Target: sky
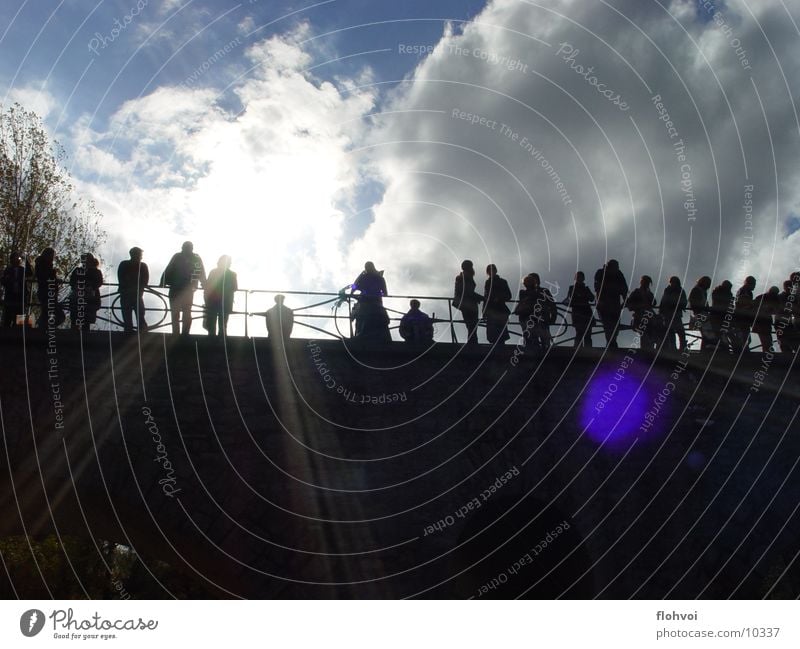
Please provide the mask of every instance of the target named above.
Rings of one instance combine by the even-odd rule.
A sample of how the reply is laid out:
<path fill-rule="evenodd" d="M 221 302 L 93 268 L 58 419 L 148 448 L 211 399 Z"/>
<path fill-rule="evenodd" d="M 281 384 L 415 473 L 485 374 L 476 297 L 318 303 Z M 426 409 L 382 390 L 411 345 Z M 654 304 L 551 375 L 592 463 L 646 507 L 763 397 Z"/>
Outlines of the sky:
<path fill-rule="evenodd" d="M 616 258 L 632 285 L 643 273 L 652 276 L 659 295 L 671 274 L 689 286 L 703 273 L 739 286 L 748 273 L 758 277 L 757 293 L 781 282 L 800 265 L 800 122 L 796 100 L 800 86 L 800 0 L 619 0 L 456 0 L 277 2 L 266 0 L 5 0 L 0 6 L 0 97 L 37 111 L 66 151 L 78 191 L 96 202 L 110 237 L 102 254 L 108 273 L 138 244 L 156 278 L 184 240 L 191 240 L 209 269 L 223 253 L 231 255 L 243 288 L 328 291 L 350 284 L 368 259 L 384 270 L 390 294 L 449 296 L 462 259 L 473 259 L 482 283 L 484 266 L 493 262 L 514 289 L 526 274 L 537 271 L 562 298 L 577 269 L 590 276 L 609 258 Z"/>

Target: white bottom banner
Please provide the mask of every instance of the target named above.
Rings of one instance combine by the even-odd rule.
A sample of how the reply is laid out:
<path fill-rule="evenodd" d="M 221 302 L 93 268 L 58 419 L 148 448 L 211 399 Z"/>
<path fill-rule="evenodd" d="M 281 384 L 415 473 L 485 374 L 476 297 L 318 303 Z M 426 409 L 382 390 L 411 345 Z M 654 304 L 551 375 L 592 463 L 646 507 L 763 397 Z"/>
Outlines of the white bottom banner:
<path fill-rule="evenodd" d="M 72 646 L 157 647 L 215 646 L 374 649 L 444 646 L 462 649 L 515 646 L 615 647 L 699 646 L 784 648 L 800 646 L 798 623 L 800 606 L 797 602 L 771 601 L 698 602 L 692 601 L 521 601 L 477 602 L 433 601 L 127 601 L 7 601 L 0 603 L 0 647 Z"/>

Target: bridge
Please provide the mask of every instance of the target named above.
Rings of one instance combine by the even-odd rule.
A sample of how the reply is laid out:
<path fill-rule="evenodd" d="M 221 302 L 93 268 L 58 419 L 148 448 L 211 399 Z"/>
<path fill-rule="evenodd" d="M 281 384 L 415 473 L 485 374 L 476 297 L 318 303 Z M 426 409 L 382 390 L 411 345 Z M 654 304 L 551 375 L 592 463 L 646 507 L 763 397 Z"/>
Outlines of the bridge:
<path fill-rule="evenodd" d="M 424 350 L 399 343 L 373 349 L 348 339 L 298 339 L 279 345 L 260 337 L 229 337 L 225 343 L 153 333 L 129 336 L 114 331 L 82 332 L 19 330 L 1 332 L 0 417 L 3 439 L 0 461 L 1 535 L 66 536 L 119 542 L 135 550 L 147 565 L 159 559 L 204 582 L 215 596 L 256 598 L 445 597 L 797 597 L 800 459 L 796 357 L 778 354 L 649 354 L 645 351 L 555 348 L 535 357 L 512 345 L 499 349 L 440 343 Z"/>
<path fill-rule="evenodd" d="M 272 305 L 275 295 L 284 295 L 295 317 L 294 337 L 341 340 L 354 337 L 353 306 L 356 299 L 344 292 L 324 292 L 289 290 L 240 289 L 235 292 L 233 308 L 230 314 L 228 333 L 233 336 L 266 337 L 265 313 Z M 401 317 L 408 310 L 409 300 L 421 300 L 424 310 L 433 318 L 436 341 L 454 343 L 467 341 L 466 327 L 451 297 L 423 295 L 392 295 L 383 299 L 390 322 L 390 330 L 395 340 L 400 340 L 398 330 Z M 166 333 L 171 330 L 168 290 L 162 287 L 150 285 L 144 289 L 145 312 L 149 331 Z M 117 284 L 107 283 L 101 289 L 101 306 L 94 329 L 106 331 L 120 331 L 123 327 L 120 298 Z M 561 303 L 556 294 L 556 321 L 550 328 L 553 346 L 572 346 L 575 339 L 570 308 Z M 202 290 L 196 291 L 192 310 L 194 333 L 203 333 L 202 326 L 204 311 Z M 622 343 L 635 344 L 635 339 L 627 312 L 623 312 L 620 325 Z M 523 332 L 516 315 L 511 315 L 508 327 L 512 340 L 507 344 L 512 345 L 521 338 Z M 71 290 L 65 282 L 59 287 L 59 305 L 69 315 Z M 700 332 L 689 327 L 688 319 L 684 325 L 689 346 L 699 347 Z M 33 301 L 26 309 L 26 316 L 33 325 L 39 305 L 32 290 Z M 592 331 L 596 345 L 604 340 L 598 317 Z M 478 339 L 485 344 L 485 320 L 479 322 Z M 754 335 L 750 345 L 750 351 L 761 348 Z M 68 318 L 60 328 L 69 328 L 70 323 Z M 516 300 L 509 301 L 513 311 Z"/>

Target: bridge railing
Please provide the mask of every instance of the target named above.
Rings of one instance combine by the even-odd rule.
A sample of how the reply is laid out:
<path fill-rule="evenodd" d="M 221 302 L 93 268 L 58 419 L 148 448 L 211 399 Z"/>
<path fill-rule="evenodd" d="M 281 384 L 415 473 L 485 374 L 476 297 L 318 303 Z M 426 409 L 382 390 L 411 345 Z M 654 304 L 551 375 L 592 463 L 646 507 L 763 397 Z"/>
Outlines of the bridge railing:
<path fill-rule="evenodd" d="M 293 310 L 295 325 L 293 337 L 321 337 L 336 339 L 352 338 L 354 334 L 352 311 L 355 299 L 346 294 L 330 292 L 254 290 L 243 289 L 236 292 L 228 326 L 228 335 L 251 337 L 266 336 L 265 314 L 274 304 L 274 297 L 279 294 L 285 295 L 285 305 Z M 401 317 L 407 312 L 411 298 L 422 302 L 422 309 L 434 318 L 435 336 L 439 342 L 465 342 L 467 332 L 464 322 L 450 297 L 409 295 L 393 295 L 383 299 L 390 321 L 393 338 L 400 340 L 398 330 Z M 149 285 L 143 293 L 148 331 L 170 332 L 171 328 L 168 289 Z M 105 284 L 101 289 L 101 305 L 94 328 L 102 330 L 118 330 L 123 328 L 120 296 L 117 284 Z M 568 306 L 557 303 L 556 321 L 550 328 L 554 345 L 574 345 L 575 333 Z M 204 313 L 202 289 L 194 293 L 193 316 L 194 333 L 201 333 Z M 522 328 L 513 314 L 509 321 L 510 345 L 522 338 Z M 67 284 L 60 286 L 59 303 L 69 317 L 71 290 Z M 699 332 L 686 328 L 687 341 L 700 341 Z M 32 302 L 27 309 L 28 314 L 37 311 L 36 293 L 32 292 Z M 619 329 L 624 332 L 631 330 L 624 313 Z M 599 321 L 592 331 L 592 336 L 603 336 Z M 482 319 L 479 324 L 479 339 L 483 339 L 485 324 Z M 71 326 L 68 317 L 63 327 Z M 512 310 L 517 301 L 511 301 Z"/>

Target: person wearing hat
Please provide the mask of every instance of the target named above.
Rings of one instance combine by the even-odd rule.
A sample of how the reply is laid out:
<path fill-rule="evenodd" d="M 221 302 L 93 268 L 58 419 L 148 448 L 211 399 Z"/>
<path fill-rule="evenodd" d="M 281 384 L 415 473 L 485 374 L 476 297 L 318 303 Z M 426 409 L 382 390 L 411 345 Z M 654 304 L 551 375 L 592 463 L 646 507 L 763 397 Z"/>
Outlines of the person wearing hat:
<path fill-rule="evenodd" d="M 120 299 L 120 304 L 125 333 L 133 333 L 133 313 L 136 313 L 137 327 L 139 331 L 146 331 L 145 310 L 143 300 L 143 293 L 149 282 L 149 270 L 147 265 L 142 262 L 143 250 L 138 247 L 134 247 L 129 250 L 130 259 L 122 261 L 119 265 L 117 273 Z"/>

